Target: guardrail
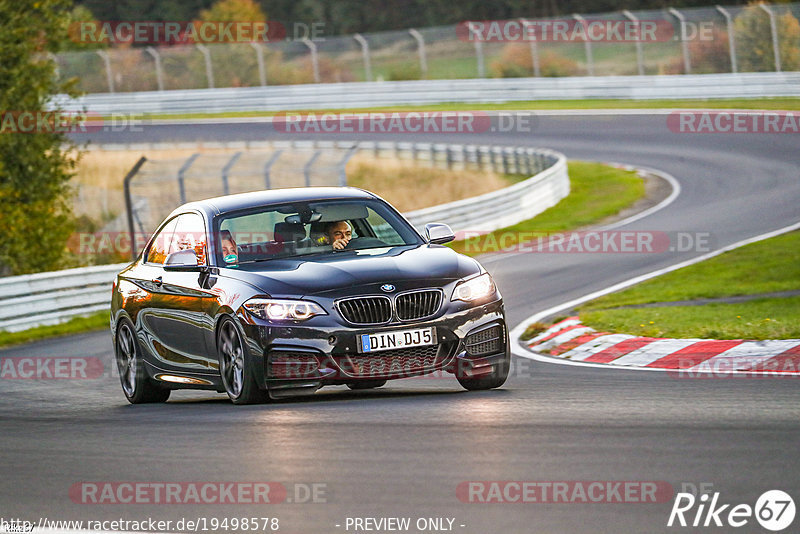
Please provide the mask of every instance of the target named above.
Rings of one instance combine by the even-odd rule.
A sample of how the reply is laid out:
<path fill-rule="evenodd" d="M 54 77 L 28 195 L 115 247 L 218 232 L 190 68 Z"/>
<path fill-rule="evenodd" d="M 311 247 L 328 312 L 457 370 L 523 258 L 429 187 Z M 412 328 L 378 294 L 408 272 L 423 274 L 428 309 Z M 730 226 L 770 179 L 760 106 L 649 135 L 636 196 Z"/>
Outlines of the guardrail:
<path fill-rule="evenodd" d="M 510 226 L 531 218 L 556 204 L 569 193 L 570 188 L 565 157 L 554 153 L 555 163 L 547 169 L 522 182 L 501 190 L 435 207 L 418 210 L 405 214 L 406 218 L 421 231 L 428 222 L 447 222 L 455 232 L 475 232 L 484 233 Z"/>
<path fill-rule="evenodd" d="M 213 113 L 243 111 L 281 111 L 289 109 L 329 109 L 362 108 L 395 105 L 421 105 L 448 102 L 473 103 L 495 103 L 519 101 L 586 99 L 646 99 L 784 97 L 800 96 L 800 72 L 785 73 L 760 73 L 638 76 L 601 76 L 550 78 L 516 78 L 337 83 L 235 88 L 89 94 L 74 100 L 61 95 L 54 100 L 55 104 L 71 112 L 87 111 L 104 115 L 119 113 Z"/>
<path fill-rule="evenodd" d="M 416 143 L 361 143 L 361 150 L 374 150 L 378 156 L 382 150 L 400 157 L 405 154 L 418 161 L 423 160 L 449 168 L 465 168 L 490 169 L 499 173 L 532 175 L 530 178 L 506 188 L 473 197 L 410 212 L 403 215 L 422 233 L 426 224 L 433 222 L 447 222 L 455 232 L 473 232 L 484 233 L 512 225 L 531 218 L 552 206 L 569 194 L 570 188 L 565 156 L 555 151 L 525 147 L 509 147 L 466 145 L 436 145 Z"/>
<path fill-rule="evenodd" d="M 451 168 L 489 168 L 505 173 L 534 174 L 530 178 L 506 188 L 478 196 L 406 213 L 406 218 L 421 232 L 427 222 L 447 222 L 456 232 L 475 231 L 483 233 L 514 224 L 532 217 L 557 203 L 570 192 L 565 156 L 552 150 L 517 147 L 362 142 L 359 148 L 371 151 L 378 157 L 389 155 L 404 156 Z M 0 331 L 17 331 L 42 325 L 55 324 L 80 316 L 109 309 L 110 286 L 116 275 L 127 264 L 114 264 L 11 277 L 0 278 Z"/>
<path fill-rule="evenodd" d="M 126 264 L 113 264 L 10 277 L 0 278 L 0 330 L 17 331 L 42 325 L 58 324 L 76 316 L 81 316 L 108 309 L 110 300 L 110 285 L 116 275 Z"/>

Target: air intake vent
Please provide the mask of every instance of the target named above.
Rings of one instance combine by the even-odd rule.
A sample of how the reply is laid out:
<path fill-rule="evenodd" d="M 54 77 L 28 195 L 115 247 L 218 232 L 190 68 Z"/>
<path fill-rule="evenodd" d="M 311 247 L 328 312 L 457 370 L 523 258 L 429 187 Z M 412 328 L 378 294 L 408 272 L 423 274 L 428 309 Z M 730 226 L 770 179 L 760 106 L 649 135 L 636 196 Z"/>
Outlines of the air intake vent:
<path fill-rule="evenodd" d="M 502 326 L 496 325 L 470 334 L 466 337 L 465 342 L 467 353 L 471 356 L 482 356 L 499 352 L 505 349 L 504 331 Z"/>
<path fill-rule="evenodd" d="M 413 376 L 425 370 L 433 370 L 437 364 L 441 361 L 438 357 L 439 345 L 430 345 L 432 346 L 417 347 L 384 351 L 376 355 L 354 354 L 336 358 L 336 362 L 345 375 L 359 377 L 400 376 Z"/>
<path fill-rule="evenodd" d="M 339 301 L 337 305 L 340 312 L 344 319 L 353 324 L 364 325 L 381 324 L 389 322 L 392 315 L 391 302 L 389 298 L 384 296 L 373 296 L 375 297 L 352 298 Z"/>
<path fill-rule="evenodd" d="M 396 297 L 396 309 L 398 318 L 404 321 L 420 319 L 434 315 L 439 310 L 442 300 L 442 292 L 437 290 L 429 290 L 425 291 L 419 291 L 401 294 Z"/>

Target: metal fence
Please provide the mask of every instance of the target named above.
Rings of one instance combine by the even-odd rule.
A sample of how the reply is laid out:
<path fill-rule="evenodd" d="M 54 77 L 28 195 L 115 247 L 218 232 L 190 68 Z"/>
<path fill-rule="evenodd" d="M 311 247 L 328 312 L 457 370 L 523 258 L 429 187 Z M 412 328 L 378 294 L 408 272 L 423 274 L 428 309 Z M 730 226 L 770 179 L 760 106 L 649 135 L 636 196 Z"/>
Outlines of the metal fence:
<path fill-rule="evenodd" d="M 148 159 L 143 157 L 125 179 L 124 188 L 127 215 L 125 229 L 130 232 L 133 244 L 138 241 L 133 237 L 149 235 L 161 220 L 176 207 L 187 202 L 224 195 L 267 189 L 294 187 L 346 185 L 345 166 L 356 150 L 356 143 L 334 143 L 293 141 L 251 144 L 249 148 L 221 153 L 202 153 L 198 151 L 184 158 L 162 159 Z M 119 224 L 113 221 L 114 228 Z"/>
<path fill-rule="evenodd" d="M 616 22 L 652 21 L 669 30 L 660 39 L 635 42 L 630 39 L 545 39 L 495 38 L 479 32 L 464 31 L 464 25 L 445 26 L 332 37 L 311 40 L 109 49 L 60 53 L 56 59 L 61 77 L 78 77 L 80 89 L 89 93 L 146 91 L 364 81 L 388 81 L 430 79 L 459 79 L 489 77 L 647 75 L 789 71 L 800 70 L 800 33 L 796 22 L 800 15 L 800 3 L 742 6 L 689 8 L 577 15 L 562 20 L 578 26 L 596 21 Z M 534 27 L 557 19 L 521 19 L 499 22 Z"/>
<path fill-rule="evenodd" d="M 225 154 L 203 154 L 196 152 L 185 158 L 166 160 L 141 159 L 125 179 L 126 215 L 106 225 L 105 231 L 119 230 L 120 222 L 124 219 L 133 245 L 132 256 L 137 254 L 136 244 L 142 242 L 175 207 L 187 202 L 221 195 L 285 187 L 347 185 L 345 170 L 347 162 L 359 149 L 377 157 L 391 157 L 449 169 L 468 169 L 491 170 L 498 173 L 534 175 L 555 164 L 557 158 L 548 151 L 533 148 L 421 143 L 330 141 L 294 141 L 260 142 L 257 150 L 242 150 Z M 460 215 L 455 230 L 464 230 L 462 219 L 469 223 L 471 215 Z"/>
<path fill-rule="evenodd" d="M 402 143 L 362 143 L 361 148 L 381 157 L 389 156 L 416 160 L 450 168 L 491 168 L 498 171 L 532 174 L 530 178 L 506 188 L 479 196 L 404 214 L 421 231 L 428 222 L 449 222 L 456 231 L 478 230 L 483 232 L 510 225 L 532 217 L 557 203 L 569 193 L 569 182 L 565 156 L 550 150 L 525 147 L 512 147 L 453 145 L 430 145 Z M 110 285 L 116 275 L 126 264 L 122 263 L 10 277 L 0 279 L 0 331 L 17 331 L 41 325 L 59 323 L 75 317 L 109 309 Z"/>
<path fill-rule="evenodd" d="M 533 217 L 556 204 L 570 193 L 570 184 L 567 172 L 566 158 L 561 154 L 551 150 L 522 147 L 487 147 L 463 145 L 451 145 L 444 150 L 460 155 L 457 163 L 464 168 L 492 168 L 497 172 L 527 174 L 532 177 L 515 185 L 481 195 L 407 213 L 406 218 L 421 232 L 428 222 L 446 222 L 457 234 L 466 232 L 483 233 L 510 226 Z M 421 148 L 412 146 L 404 149 L 413 151 Z"/>

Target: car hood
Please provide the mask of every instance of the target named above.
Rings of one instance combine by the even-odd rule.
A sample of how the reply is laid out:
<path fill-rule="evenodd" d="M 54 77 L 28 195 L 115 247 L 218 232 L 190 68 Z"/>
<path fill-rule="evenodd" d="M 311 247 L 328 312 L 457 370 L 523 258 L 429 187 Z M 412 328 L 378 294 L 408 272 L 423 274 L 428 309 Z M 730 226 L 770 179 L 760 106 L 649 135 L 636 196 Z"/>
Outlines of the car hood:
<path fill-rule="evenodd" d="M 223 269 L 224 275 L 244 281 L 272 296 L 300 296 L 323 295 L 327 293 L 347 294 L 375 284 L 375 289 L 384 284 L 394 284 L 398 290 L 439 285 L 479 273 L 481 268 L 478 262 L 440 245 L 420 245 L 412 247 L 398 247 L 340 252 L 303 258 L 291 258 L 239 265 L 235 268 Z"/>

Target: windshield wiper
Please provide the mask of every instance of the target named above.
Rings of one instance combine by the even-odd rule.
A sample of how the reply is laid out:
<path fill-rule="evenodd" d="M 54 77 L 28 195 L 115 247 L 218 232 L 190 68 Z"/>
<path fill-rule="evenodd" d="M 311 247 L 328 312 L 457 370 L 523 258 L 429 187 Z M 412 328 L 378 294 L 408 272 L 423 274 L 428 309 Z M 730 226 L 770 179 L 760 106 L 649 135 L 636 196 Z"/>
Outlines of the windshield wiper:
<path fill-rule="evenodd" d="M 270 257 L 267 257 L 263 258 L 258 258 L 256 259 L 239 262 L 233 265 L 244 265 L 269 261 L 272 261 L 276 259 L 283 259 L 281 258 Z"/>

